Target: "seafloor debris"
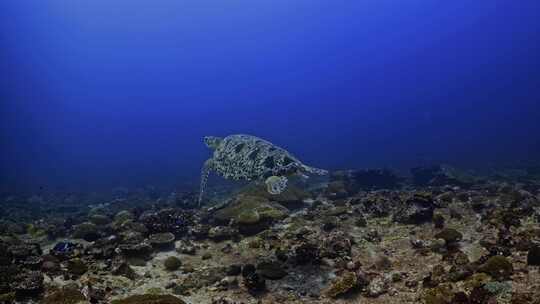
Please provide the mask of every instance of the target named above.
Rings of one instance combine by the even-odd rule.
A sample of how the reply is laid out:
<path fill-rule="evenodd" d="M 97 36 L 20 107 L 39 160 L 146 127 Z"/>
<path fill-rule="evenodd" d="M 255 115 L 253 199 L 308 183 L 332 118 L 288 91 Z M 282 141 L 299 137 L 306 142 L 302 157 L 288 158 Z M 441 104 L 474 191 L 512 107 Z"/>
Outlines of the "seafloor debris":
<path fill-rule="evenodd" d="M 28 200 L 11 196 L 4 203 L 0 221 L 0 303 L 219 303 L 223 304 L 274 303 L 468 303 L 540 304 L 540 183 L 530 173 L 527 179 L 473 177 L 443 165 L 429 168 L 415 169 L 411 181 L 384 170 L 341 171 L 332 173 L 330 181 L 311 187 L 296 187 L 293 182 L 279 195 L 270 195 L 263 185 L 251 185 L 236 191 L 223 191 L 234 195 L 213 198 L 220 204 L 199 210 L 179 208 L 197 205 L 197 195 L 183 195 L 181 205 L 167 193 L 161 195 L 154 189 L 116 191 L 110 202 L 77 206 L 76 201 L 86 202 L 85 197 L 36 197 L 25 195 L 41 207 L 28 214 Z"/>

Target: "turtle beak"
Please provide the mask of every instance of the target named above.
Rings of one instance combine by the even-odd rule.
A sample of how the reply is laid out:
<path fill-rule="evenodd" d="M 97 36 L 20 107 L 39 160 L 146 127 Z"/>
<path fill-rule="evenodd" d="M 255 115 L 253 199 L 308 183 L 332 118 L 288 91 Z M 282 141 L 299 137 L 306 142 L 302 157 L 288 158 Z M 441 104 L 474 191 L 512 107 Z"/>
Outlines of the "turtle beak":
<path fill-rule="evenodd" d="M 204 138 L 204 142 L 207 147 L 211 148 L 212 142 L 212 140 L 210 136 L 205 136 Z"/>
<path fill-rule="evenodd" d="M 204 141 L 207 147 L 213 149 L 215 149 L 218 145 L 219 139 L 218 137 L 210 136 L 205 136 L 204 139 Z"/>

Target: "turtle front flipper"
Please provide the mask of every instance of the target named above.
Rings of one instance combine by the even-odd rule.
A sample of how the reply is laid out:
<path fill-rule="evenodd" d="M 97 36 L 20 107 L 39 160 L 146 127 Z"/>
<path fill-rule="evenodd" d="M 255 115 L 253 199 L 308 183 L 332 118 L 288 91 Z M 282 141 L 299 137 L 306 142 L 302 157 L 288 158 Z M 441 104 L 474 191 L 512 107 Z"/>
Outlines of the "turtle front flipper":
<path fill-rule="evenodd" d="M 268 193 L 275 195 L 282 193 L 285 189 L 286 189 L 288 180 L 287 177 L 281 176 L 271 176 L 266 179 L 265 184 L 266 184 Z"/>
<path fill-rule="evenodd" d="M 328 170 L 322 169 L 317 168 L 308 166 L 306 165 L 302 165 L 302 167 L 303 171 L 304 171 L 311 174 L 319 175 L 323 176 L 328 174 Z"/>
<path fill-rule="evenodd" d="M 213 169 L 213 161 L 212 159 L 208 159 L 204 164 L 201 170 L 201 174 L 200 189 L 199 198 L 198 202 L 200 207 L 203 197 L 206 187 L 210 171 Z"/>

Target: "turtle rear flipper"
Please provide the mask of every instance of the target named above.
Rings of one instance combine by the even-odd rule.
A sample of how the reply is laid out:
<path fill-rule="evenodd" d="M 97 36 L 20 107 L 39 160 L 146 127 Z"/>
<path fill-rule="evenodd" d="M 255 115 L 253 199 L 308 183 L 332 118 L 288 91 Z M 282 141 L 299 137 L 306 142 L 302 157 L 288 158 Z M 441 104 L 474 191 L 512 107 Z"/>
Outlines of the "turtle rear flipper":
<path fill-rule="evenodd" d="M 266 179 L 265 184 L 266 184 L 268 193 L 275 195 L 282 193 L 285 189 L 286 189 L 288 180 L 287 177 L 281 176 L 271 176 Z"/>
<path fill-rule="evenodd" d="M 326 175 L 328 174 L 328 170 L 316 168 L 305 165 L 303 165 L 302 168 L 304 170 L 308 173 L 318 175 Z"/>

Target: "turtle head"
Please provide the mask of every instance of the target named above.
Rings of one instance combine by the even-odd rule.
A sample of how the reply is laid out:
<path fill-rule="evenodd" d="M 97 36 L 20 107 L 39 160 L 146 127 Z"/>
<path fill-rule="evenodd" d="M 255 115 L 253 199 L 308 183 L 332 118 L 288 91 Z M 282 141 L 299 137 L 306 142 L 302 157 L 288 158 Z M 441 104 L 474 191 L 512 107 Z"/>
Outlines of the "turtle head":
<path fill-rule="evenodd" d="M 219 145 L 222 141 L 223 139 L 219 137 L 211 136 L 205 136 L 204 139 L 205 144 L 211 149 L 215 150 Z"/>

